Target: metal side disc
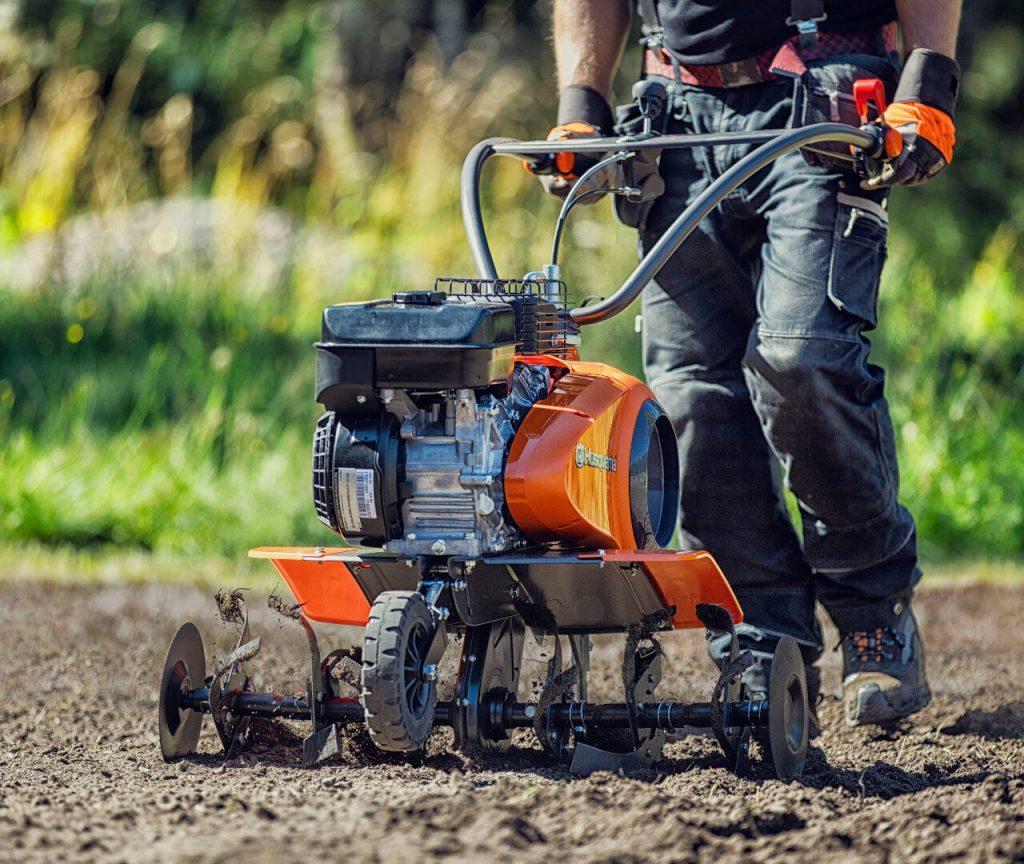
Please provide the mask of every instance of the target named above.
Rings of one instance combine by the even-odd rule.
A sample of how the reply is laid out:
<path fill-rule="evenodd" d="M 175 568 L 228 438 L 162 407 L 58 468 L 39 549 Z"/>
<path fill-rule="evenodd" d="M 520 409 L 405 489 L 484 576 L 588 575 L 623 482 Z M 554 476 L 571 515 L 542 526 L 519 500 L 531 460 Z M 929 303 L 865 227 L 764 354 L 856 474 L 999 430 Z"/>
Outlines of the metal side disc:
<path fill-rule="evenodd" d="M 160 744 L 163 757 L 166 761 L 193 753 L 199 738 L 204 715 L 184 706 L 184 696 L 187 691 L 204 686 L 206 674 L 205 652 L 201 635 L 193 623 L 187 621 L 178 628 L 169 646 L 164 665 L 160 684 L 159 725 Z"/>
<path fill-rule="evenodd" d="M 518 687 L 525 629 L 520 618 L 511 618 L 490 624 L 467 628 L 457 689 L 458 712 L 455 726 L 457 747 L 461 749 L 468 745 L 478 746 L 486 752 L 502 752 L 508 748 L 510 740 L 487 715 L 486 704 L 500 705 L 501 697 L 510 693 L 514 699 Z"/>
<path fill-rule="evenodd" d="M 776 775 L 781 780 L 786 781 L 799 778 L 802 774 L 807 754 L 809 712 L 807 698 L 806 673 L 802 657 L 795 641 L 790 636 L 783 636 L 777 645 L 772 662 L 768 692 L 768 745 Z"/>

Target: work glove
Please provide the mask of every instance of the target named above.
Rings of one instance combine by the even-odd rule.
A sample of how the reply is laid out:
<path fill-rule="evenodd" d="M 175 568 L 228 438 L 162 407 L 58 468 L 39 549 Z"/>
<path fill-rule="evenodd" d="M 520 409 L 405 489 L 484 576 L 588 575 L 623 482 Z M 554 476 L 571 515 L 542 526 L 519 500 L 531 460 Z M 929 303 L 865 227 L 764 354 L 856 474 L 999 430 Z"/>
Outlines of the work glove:
<path fill-rule="evenodd" d="M 610 133 L 614 122 L 610 107 L 605 99 L 591 88 L 580 85 L 571 85 L 563 90 L 559 97 L 558 122 L 545 139 L 550 141 L 602 137 Z M 555 153 L 548 159 L 535 164 L 529 162 L 523 163 L 527 170 L 536 174 L 545 190 L 556 197 L 565 198 L 577 179 L 601 159 L 596 154 Z M 586 190 L 617 187 L 620 183 L 616 166 L 610 166 L 587 180 Z M 594 203 L 604 195 L 593 194 L 582 199 L 582 203 Z"/>
<path fill-rule="evenodd" d="M 877 189 L 883 187 L 919 185 L 937 174 L 952 161 L 955 138 L 954 113 L 960 74 L 959 66 L 954 59 L 928 49 L 914 49 L 908 57 L 892 102 L 878 120 L 901 134 L 903 146 L 899 155 L 884 163 L 878 174 L 862 182 L 865 189 Z"/>

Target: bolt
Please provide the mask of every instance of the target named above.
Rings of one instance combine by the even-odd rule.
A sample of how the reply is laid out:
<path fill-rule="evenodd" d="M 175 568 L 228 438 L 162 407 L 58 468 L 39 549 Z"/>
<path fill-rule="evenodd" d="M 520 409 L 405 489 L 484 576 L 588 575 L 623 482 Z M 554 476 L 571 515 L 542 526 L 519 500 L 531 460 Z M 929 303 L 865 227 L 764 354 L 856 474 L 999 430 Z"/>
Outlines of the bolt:
<path fill-rule="evenodd" d="M 476 655 L 472 654 L 471 654 L 467 656 L 467 662 L 472 663 L 476 663 L 477 659 Z"/>
<path fill-rule="evenodd" d="M 532 703 L 528 703 L 524 709 L 524 714 L 527 719 L 533 719 L 536 715 L 537 710 L 537 706 Z"/>
<path fill-rule="evenodd" d="M 464 707 L 468 707 L 470 704 L 470 700 L 467 698 L 462 698 L 458 700 L 459 706 Z"/>
<path fill-rule="evenodd" d="M 447 551 L 447 547 L 444 541 L 440 539 L 434 541 L 430 548 L 431 552 L 436 555 L 443 555 Z"/>
<path fill-rule="evenodd" d="M 477 506 L 478 515 L 485 516 L 489 515 L 495 511 L 495 503 L 491 497 L 485 494 L 481 494 L 478 499 Z"/>
<path fill-rule="evenodd" d="M 648 677 L 648 681 L 653 684 L 657 682 L 654 675 L 649 673 Z"/>
<path fill-rule="evenodd" d="M 553 730 L 548 733 L 548 738 L 553 741 L 557 739 L 558 735 L 557 731 Z"/>
<path fill-rule="evenodd" d="M 425 664 L 423 668 L 422 677 L 424 681 L 432 682 L 437 680 L 439 672 L 437 664 Z"/>
<path fill-rule="evenodd" d="M 643 710 L 644 708 L 644 703 L 640 702 L 637 702 L 635 706 L 637 710 Z"/>
<path fill-rule="evenodd" d="M 466 591 L 467 584 L 465 580 L 460 579 L 454 581 L 451 586 L 452 590 L 457 591 Z"/>
<path fill-rule="evenodd" d="M 450 615 L 450 610 L 446 607 L 438 607 L 437 612 L 440 620 L 444 621 L 448 619 Z"/>
<path fill-rule="evenodd" d="M 360 394 L 356 396 L 356 400 L 358 404 L 365 404 L 367 401 L 367 396 Z"/>
<path fill-rule="evenodd" d="M 574 731 L 581 734 L 585 732 L 585 727 L 581 726 L 574 726 Z"/>
<path fill-rule="evenodd" d="M 406 539 L 409 540 L 415 540 L 418 538 L 417 537 L 416 533 L 407 533 L 406 535 Z"/>

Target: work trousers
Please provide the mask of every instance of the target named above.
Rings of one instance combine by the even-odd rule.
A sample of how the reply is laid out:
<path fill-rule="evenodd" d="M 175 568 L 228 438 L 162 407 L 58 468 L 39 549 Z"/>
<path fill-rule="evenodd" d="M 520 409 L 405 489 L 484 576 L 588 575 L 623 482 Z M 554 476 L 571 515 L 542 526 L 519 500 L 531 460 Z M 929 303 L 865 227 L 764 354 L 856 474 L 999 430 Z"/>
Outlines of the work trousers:
<path fill-rule="evenodd" d="M 759 173 L 725 199 L 679 249 L 643 294 L 643 346 L 647 379 L 675 426 L 681 458 L 681 535 L 684 547 L 709 549 L 722 567 L 744 610 L 747 633 L 759 638 L 790 634 L 798 640 L 808 662 L 821 653 L 821 635 L 814 615 L 818 599 L 843 631 L 884 626 L 895 621 L 894 608 L 919 579 L 913 518 L 898 500 L 898 467 L 882 369 L 870 361 L 868 332 L 876 327 L 879 281 L 886 254 L 887 191 L 864 191 L 852 171 L 810 164 L 793 152 Z M 691 133 L 791 128 L 820 118 L 807 107 L 850 86 L 854 79 L 882 74 L 894 81 L 896 69 L 884 58 L 855 55 L 815 63 L 801 79 L 786 78 L 730 89 L 684 87 L 666 132 Z M 647 252 L 681 211 L 714 180 L 752 149 L 752 145 L 666 150 L 659 165 L 667 187 L 641 224 L 641 252 Z M 781 491 L 785 482 L 799 504 L 801 536 L 795 530 Z"/>

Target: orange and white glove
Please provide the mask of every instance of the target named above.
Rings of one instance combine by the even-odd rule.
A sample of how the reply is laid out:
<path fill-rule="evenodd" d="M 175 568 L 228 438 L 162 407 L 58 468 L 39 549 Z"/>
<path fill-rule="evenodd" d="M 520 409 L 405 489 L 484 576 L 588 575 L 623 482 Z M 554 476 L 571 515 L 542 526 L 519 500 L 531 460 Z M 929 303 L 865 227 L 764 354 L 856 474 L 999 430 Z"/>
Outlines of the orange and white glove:
<path fill-rule="evenodd" d="M 878 120 L 899 132 L 903 140 L 902 153 L 883 165 L 879 174 L 863 182 L 864 188 L 875 189 L 883 187 L 919 185 L 939 173 L 952 161 L 955 138 L 954 112 L 959 84 L 960 68 L 954 59 L 928 49 L 915 49 L 908 57 L 893 101 Z"/>

